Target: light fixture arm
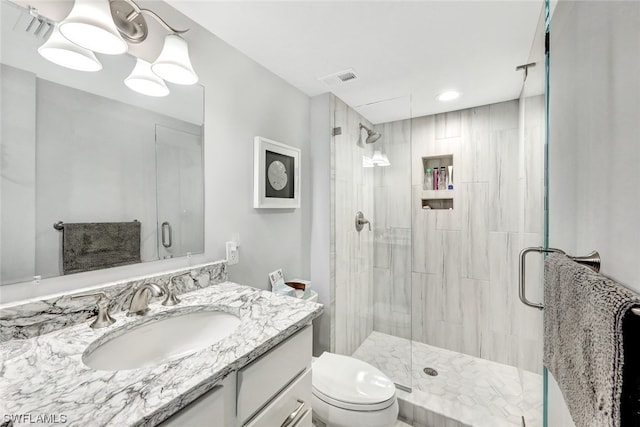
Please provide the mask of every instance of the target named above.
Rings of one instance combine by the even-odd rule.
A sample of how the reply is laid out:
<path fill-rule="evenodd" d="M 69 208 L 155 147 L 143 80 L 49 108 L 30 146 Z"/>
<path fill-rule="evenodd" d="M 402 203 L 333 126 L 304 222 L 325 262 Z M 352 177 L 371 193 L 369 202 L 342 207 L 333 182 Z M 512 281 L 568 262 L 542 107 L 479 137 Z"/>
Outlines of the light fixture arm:
<path fill-rule="evenodd" d="M 144 14 L 152 17 L 162 25 L 165 29 L 171 33 L 176 34 L 181 34 L 186 33 L 190 29 L 182 30 L 178 30 L 172 27 L 157 14 L 149 9 L 145 9 L 141 8 L 132 0 L 120 0 L 127 3 L 133 10 L 125 17 L 125 21 L 128 23 L 132 22 L 141 15 Z"/>
<path fill-rule="evenodd" d="M 174 28 L 169 25 L 158 15 L 154 12 L 150 10 L 146 9 L 140 9 L 140 12 L 150 16 L 157 20 L 166 30 L 174 34 L 181 34 L 185 33 L 189 31 L 189 29 L 182 30 L 178 30 Z"/>
<path fill-rule="evenodd" d="M 133 0 L 109 0 L 111 16 L 121 36 L 129 43 L 138 44 L 146 40 L 149 31 L 145 17 L 149 16 L 153 18 L 166 30 L 173 35 L 182 34 L 189 30 L 180 30 L 172 27 L 162 18 L 152 10 L 140 8 Z"/>

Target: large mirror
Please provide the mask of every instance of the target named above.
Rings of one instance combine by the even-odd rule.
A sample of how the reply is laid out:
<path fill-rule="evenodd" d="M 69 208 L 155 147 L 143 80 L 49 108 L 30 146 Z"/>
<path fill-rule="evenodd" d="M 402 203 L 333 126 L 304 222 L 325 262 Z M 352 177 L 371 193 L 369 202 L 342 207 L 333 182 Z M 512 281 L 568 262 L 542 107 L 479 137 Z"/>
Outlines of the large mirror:
<path fill-rule="evenodd" d="M 30 281 L 37 276 L 44 278 L 120 265 L 202 253 L 204 249 L 203 155 L 203 87 L 199 85 L 185 86 L 168 84 L 171 94 L 163 98 L 149 97 L 132 91 L 123 84 L 137 60 L 131 55 L 98 55 L 104 69 L 97 72 L 76 71 L 53 64 L 39 55 L 37 49 L 46 39 L 25 7 L 6 0 L 0 0 L 1 14 L 1 168 L 1 284 Z"/>

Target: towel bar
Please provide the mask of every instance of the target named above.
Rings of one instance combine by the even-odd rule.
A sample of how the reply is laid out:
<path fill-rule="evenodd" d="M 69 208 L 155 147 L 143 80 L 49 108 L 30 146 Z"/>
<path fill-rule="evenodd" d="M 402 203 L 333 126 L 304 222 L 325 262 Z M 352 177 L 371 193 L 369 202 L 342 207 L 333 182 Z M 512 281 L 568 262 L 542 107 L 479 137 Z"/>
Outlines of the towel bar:
<path fill-rule="evenodd" d="M 545 306 L 540 303 L 536 303 L 529 301 L 526 297 L 525 272 L 525 259 L 527 254 L 531 252 L 546 253 L 556 253 L 567 254 L 563 251 L 555 248 L 531 247 L 521 250 L 519 258 L 519 297 L 522 303 L 528 306 L 542 310 Z M 600 256 L 597 251 L 594 251 L 586 256 L 580 256 L 576 257 L 570 256 L 568 257 L 576 262 L 586 266 L 599 273 L 601 263 Z M 634 313 L 640 315 L 640 309 L 636 312 L 634 308 Z"/>
<path fill-rule="evenodd" d="M 59 221 L 55 223 L 54 222 L 53 227 L 54 229 L 59 231 L 63 231 L 64 229 L 64 223 L 63 221 Z M 139 220 L 135 219 L 131 222 L 139 222 L 137 221 Z"/>

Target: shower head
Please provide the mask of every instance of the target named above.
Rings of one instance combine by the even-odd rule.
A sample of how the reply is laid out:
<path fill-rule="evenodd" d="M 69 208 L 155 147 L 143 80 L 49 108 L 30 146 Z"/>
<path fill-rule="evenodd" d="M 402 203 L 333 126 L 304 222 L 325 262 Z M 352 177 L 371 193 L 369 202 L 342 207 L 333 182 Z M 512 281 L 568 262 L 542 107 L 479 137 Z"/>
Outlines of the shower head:
<path fill-rule="evenodd" d="M 368 145 L 369 144 L 373 143 L 380 139 L 382 135 L 378 132 L 375 132 L 365 126 L 361 123 L 360 124 L 360 130 L 365 129 L 367 133 L 367 137 L 365 141 Z"/>

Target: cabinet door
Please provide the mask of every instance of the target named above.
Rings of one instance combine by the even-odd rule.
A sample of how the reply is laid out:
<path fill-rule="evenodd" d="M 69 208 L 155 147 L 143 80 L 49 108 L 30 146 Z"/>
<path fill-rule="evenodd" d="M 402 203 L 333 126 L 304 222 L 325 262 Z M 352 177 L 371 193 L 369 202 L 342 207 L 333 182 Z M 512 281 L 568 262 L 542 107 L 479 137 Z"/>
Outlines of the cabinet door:
<path fill-rule="evenodd" d="M 262 427 L 266 426 L 275 427 L 311 427 L 311 406 L 312 394 L 311 371 L 307 370 L 281 393 L 267 406 L 252 419 L 245 427 Z"/>
<path fill-rule="evenodd" d="M 250 419 L 263 407 L 276 396 L 289 384 L 303 372 L 311 367 L 312 355 L 312 326 L 307 326 L 302 330 L 286 340 L 252 363 L 238 371 L 237 384 L 237 411 L 238 423 L 242 425 Z"/>
<path fill-rule="evenodd" d="M 205 427 L 209 426 L 214 427 L 231 427 L 235 425 L 235 391 L 236 377 L 235 372 L 228 376 L 211 390 L 203 395 L 169 418 L 159 425 L 162 427 L 179 427 L 192 426 Z"/>

